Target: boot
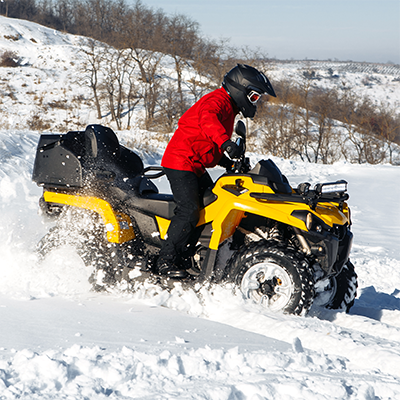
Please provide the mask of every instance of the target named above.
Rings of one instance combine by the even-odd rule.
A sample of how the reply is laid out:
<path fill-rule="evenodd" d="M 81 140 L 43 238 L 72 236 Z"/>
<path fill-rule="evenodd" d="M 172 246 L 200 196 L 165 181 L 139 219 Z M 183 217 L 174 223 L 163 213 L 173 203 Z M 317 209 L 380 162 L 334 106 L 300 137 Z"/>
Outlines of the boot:
<path fill-rule="evenodd" d="M 167 277 L 177 279 L 181 279 L 185 278 L 189 275 L 188 274 L 185 270 L 181 269 L 172 262 L 172 261 L 164 259 L 159 259 L 157 263 L 157 270 L 158 274 Z"/>

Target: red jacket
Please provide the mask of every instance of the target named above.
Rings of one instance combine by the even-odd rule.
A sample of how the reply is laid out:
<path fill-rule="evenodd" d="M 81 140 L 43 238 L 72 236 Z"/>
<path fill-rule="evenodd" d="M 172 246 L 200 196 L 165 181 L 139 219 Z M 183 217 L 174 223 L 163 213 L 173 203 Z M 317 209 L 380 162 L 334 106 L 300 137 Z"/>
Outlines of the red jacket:
<path fill-rule="evenodd" d="M 204 96 L 182 115 L 178 123 L 178 127 L 168 144 L 162 159 L 161 165 L 167 168 L 194 172 L 197 176 L 201 176 L 207 168 L 215 167 L 221 159 L 223 154 L 221 147 L 223 143 L 231 138 L 233 130 L 234 121 L 237 111 L 225 89 L 220 88 Z"/>

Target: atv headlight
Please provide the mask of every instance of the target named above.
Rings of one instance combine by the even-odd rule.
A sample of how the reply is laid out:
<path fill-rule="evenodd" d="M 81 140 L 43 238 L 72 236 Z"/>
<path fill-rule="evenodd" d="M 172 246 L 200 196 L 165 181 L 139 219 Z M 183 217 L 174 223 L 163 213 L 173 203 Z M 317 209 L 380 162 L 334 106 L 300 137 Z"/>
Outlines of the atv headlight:
<path fill-rule="evenodd" d="M 292 216 L 297 218 L 303 221 L 305 224 L 308 231 L 314 231 L 320 233 L 324 230 L 326 230 L 330 229 L 330 227 L 318 217 L 314 214 L 305 210 L 294 210 L 291 214 Z"/>
<path fill-rule="evenodd" d="M 309 191 L 311 184 L 307 182 L 304 182 L 299 184 L 297 189 L 298 189 L 299 194 L 303 195 L 307 195 L 309 192 Z"/>
<path fill-rule="evenodd" d="M 317 184 L 314 189 L 316 193 L 320 194 L 335 193 L 345 193 L 347 190 L 347 183 L 345 180 L 329 183 Z"/>
<path fill-rule="evenodd" d="M 313 221 L 312 213 L 307 213 L 305 223 L 308 230 L 311 230 L 312 229 Z"/>

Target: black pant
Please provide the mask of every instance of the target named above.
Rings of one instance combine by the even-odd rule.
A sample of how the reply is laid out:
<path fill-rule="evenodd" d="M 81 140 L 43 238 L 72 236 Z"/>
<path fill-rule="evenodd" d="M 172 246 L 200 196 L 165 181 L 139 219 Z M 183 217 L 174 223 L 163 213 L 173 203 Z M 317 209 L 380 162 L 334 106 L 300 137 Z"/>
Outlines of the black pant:
<path fill-rule="evenodd" d="M 159 262 L 169 261 L 174 263 L 179 255 L 183 255 L 187 249 L 189 243 L 199 219 L 199 214 L 203 196 L 206 189 L 214 184 L 208 172 L 199 177 L 194 172 L 164 168 L 167 177 L 169 181 L 176 205 L 173 217 L 167 232 L 167 237 L 163 244 L 159 254 Z"/>

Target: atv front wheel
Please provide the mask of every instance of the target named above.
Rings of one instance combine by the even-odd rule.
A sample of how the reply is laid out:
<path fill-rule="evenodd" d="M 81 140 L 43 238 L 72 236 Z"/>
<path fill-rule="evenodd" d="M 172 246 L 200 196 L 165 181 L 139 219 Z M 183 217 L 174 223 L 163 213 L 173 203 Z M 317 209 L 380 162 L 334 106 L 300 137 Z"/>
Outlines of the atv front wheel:
<path fill-rule="evenodd" d="M 235 254 L 228 264 L 228 279 L 234 282 L 240 289 L 245 298 L 250 299 L 271 311 L 297 315 L 306 314 L 311 306 L 314 295 L 312 275 L 309 271 L 308 261 L 299 253 L 291 249 L 286 248 L 277 242 L 263 240 L 255 243 Z"/>
<path fill-rule="evenodd" d="M 322 290 L 317 295 L 315 303 L 316 305 L 335 310 L 341 310 L 348 313 L 353 305 L 357 294 L 357 286 L 358 288 L 357 275 L 354 266 L 350 261 L 347 261 L 338 275 L 331 277 L 327 280 L 317 284 Z"/>

